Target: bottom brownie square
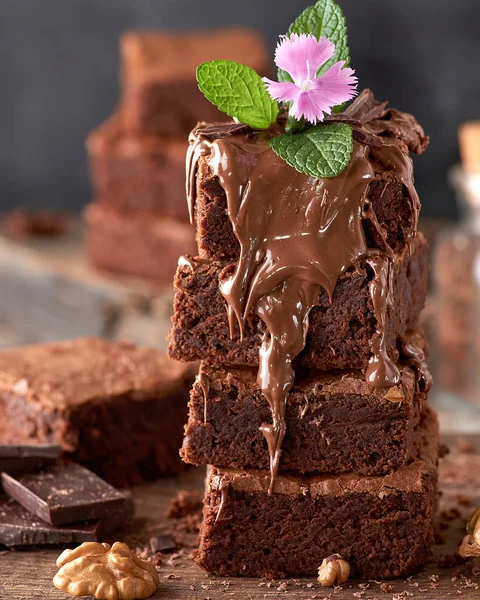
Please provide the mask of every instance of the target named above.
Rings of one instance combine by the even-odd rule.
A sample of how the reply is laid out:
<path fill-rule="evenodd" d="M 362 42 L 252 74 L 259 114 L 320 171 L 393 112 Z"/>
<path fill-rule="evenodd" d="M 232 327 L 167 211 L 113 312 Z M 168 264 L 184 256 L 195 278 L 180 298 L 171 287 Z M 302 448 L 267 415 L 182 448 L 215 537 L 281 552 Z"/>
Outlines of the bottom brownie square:
<path fill-rule="evenodd" d="M 89 260 L 95 267 L 112 273 L 145 279 L 159 285 L 171 284 L 180 256 L 191 252 L 195 249 L 194 230 L 188 223 L 169 218 L 161 218 L 150 214 L 124 215 L 102 205 L 93 203 L 86 208 L 85 217 L 87 227 L 86 240 L 86 249 Z"/>
<path fill-rule="evenodd" d="M 436 414 L 427 408 L 422 424 L 417 430 L 418 458 L 410 464 L 386 476 L 366 477 L 351 474 L 308 477 L 282 473 L 276 481 L 272 495 L 268 495 L 269 473 L 265 471 L 246 471 L 211 468 L 206 484 L 204 516 L 197 562 L 209 572 L 223 576 L 278 577 L 283 576 L 315 576 L 323 559 L 337 553 L 350 563 L 353 577 L 368 579 L 400 577 L 415 572 L 429 559 L 433 540 L 433 520 L 437 498 L 438 429 Z"/>
<path fill-rule="evenodd" d="M 151 348 L 140 347 L 127 343 L 112 343 L 93 337 L 64 342 L 58 342 L 26 346 L 0 352 L 0 444 L 57 443 L 67 455 L 118 487 L 174 474 L 183 469 L 179 454 L 187 411 L 188 391 L 194 376 L 194 365 L 173 362 L 163 353 Z"/>

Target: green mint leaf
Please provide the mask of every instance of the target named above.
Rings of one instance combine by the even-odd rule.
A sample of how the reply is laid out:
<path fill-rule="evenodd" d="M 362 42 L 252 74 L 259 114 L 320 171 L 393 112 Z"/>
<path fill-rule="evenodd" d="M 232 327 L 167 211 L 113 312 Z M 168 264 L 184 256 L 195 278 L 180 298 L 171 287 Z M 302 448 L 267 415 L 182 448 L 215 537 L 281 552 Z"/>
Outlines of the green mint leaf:
<path fill-rule="evenodd" d="M 207 99 L 215 105 L 223 112 L 256 129 L 266 129 L 276 121 L 278 113 L 278 103 L 270 97 L 260 76 L 252 69 L 244 65 L 231 61 L 215 60 L 200 65 L 197 70 L 197 80 L 200 89 Z"/>
<path fill-rule="evenodd" d="M 309 175 L 315 178 L 325 178 L 337 176 L 346 168 L 350 161 L 353 148 L 352 135 L 352 129 L 349 125 L 340 123 L 323 123 L 310 128 L 302 133 L 294 134 L 284 134 L 277 136 L 270 140 L 270 145 L 276 154 L 298 171 Z"/>
<path fill-rule="evenodd" d="M 335 44 L 335 54 L 326 64 L 320 67 L 317 73 L 317 77 L 321 76 L 335 63 L 339 61 L 345 61 L 345 66 L 349 66 L 350 56 L 348 42 L 346 21 L 341 8 L 334 0 L 319 0 L 316 4 L 310 7 L 306 8 L 290 27 L 287 36 L 293 33 L 300 34 L 312 34 L 318 39 L 323 36 L 327 38 Z M 288 73 L 279 69 L 278 74 L 279 81 L 293 81 Z"/>

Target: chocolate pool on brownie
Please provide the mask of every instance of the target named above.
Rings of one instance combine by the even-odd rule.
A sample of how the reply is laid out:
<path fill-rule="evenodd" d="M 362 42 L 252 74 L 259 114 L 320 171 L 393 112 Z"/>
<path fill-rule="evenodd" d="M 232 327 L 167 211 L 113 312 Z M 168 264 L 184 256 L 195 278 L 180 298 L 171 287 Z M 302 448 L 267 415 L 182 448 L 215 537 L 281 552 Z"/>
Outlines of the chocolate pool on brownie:
<path fill-rule="evenodd" d="M 192 220 L 196 227 L 199 252 L 200 257 L 218 261 L 238 259 L 240 252 L 240 244 L 235 234 L 229 213 L 227 194 L 213 166 L 216 157 L 207 152 L 205 156 L 200 156 L 196 168 L 191 174 L 189 206 Z M 382 165 L 374 161 L 374 175 L 366 198 L 379 224 L 385 231 L 385 240 L 390 248 L 398 252 L 402 250 L 415 233 L 417 223 L 418 201 L 414 187 L 408 185 L 409 174 L 401 172 L 391 164 Z M 370 122 L 368 126 L 387 142 L 396 144 L 405 154 L 405 171 L 411 162 L 407 155 L 409 151 L 419 154 L 423 153 L 428 144 L 428 139 L 413 116 L 393 109 L 387 109 L 381 117 Z M 369 222 L 365 220 L 364 224 L 368 247 L 384 247 L 384 241 L 375 229 Z M 222 134 L 222 129 L 202 126 L 192 132 L 191 141 L 206 135 L 209 140 L 219 139 Z M 252 140 L 256 134 L 251 133 Z"/>
<path fill-rule="evenodd" d="M 360 371 L 346 371 L 333 373 L 315 372 L 297 373 L 295 386 L 288 396 L 286 411 L 287 432 L 283 442 L 280 471 L 339 473 L 352 471 L 358 474 L 371 475 L 385 474 L 404 466 L 414 454 L 414 431 L 419 422 L 422 409 L 426 405 L 428 383 L 419 379 L 414 367 L 403 364 L 399 385 L 385 389 L 376 389 L 369 386 Z M 267 443 L 260 428 L 269 418 L 269 408 L 256 381 L 256 370 L 251 368 L 213 368 L 203 364 L 192 390 L 189 406 L 190 413 L 181 454 L 185 462 L 197 465 L 211 464 L 220 467 L 253 469 L 269 469 L 269 458 Z"/>
<path fill-rule="evenodd" d="M 59 444 L 67 455 L 73 458 L 116 486 L 128 485 L 178 472 L 183 467 L 177 452 L 181 445 L 183 428 L 187 415 L 188 390 L 193 380 L 193 365 L 172 362 L 161 352 L 127 343 L 110 343 L 97 338 L 81 338 L 73 341 L 33 345 L 0 352 L 0 444 L 51 442 Z"/>
<path fill-rule="evenodd" d="M 417 432 L 419 455 L 412 463 L 384 476 L 368 477 L 351 474 L 302 476 L 294 474 L 279 474 L 273 488 L 273 493 L 269 495 L 270 476 L 268 471 L 235 470 L 212 467 L 207 478 L 203 525 L 197 562 L 210 572 L 222 576 L 277 577 L 287 575 L 315 575 L 323 559 L 332 554 L 339 554 L 350 564 L 354 577 L 375 579 L 405 576 L 417 570 L 428 561 L 433 541 L 433 519 L 437 498 L 438 427 L 435 413 L 428 408 Z"/>
<path fill-rule="evenodd" d="M 169 355 L 178 360 L 204 360 L 214 365 L 254 366 L 258 364 L 259 349 L 266 328 L 258 317 L 251 315 L 245 324 L 243 339 L 239 338 L 237 327 L 234 337 L 230 336 L 229 323 L 225 302 L 219 288 L 219 280 L 234 270 L 232 265 L 213 263 L 209 261 L 192 259 L 181 263 L 178 268 L 174 283 L 176 293 L 174 303 L 173 326 L 169 334 Z M 377 336 L 378 322 L 372 298 L 372 282 L 375 273 L 367 259 L 358 266 L 341 275 L 334 290 L 331 303 L 326 291 L 322 288 L 316 305 L 310 312 L 308 333 L 305 347 L 296 360 L 298 364 L 323 370 L 338 369 L 366 369 L 371 356 L 372 340 Z M 387 312 L 384 330 L 387 352 L 393 360 L 397 360 L 397 339 L 409 329 L 415 327 L 425 302 L 428 273 L 428 245 L 420 232 L 393 262 L 391 294 L 392 305 Z"/>

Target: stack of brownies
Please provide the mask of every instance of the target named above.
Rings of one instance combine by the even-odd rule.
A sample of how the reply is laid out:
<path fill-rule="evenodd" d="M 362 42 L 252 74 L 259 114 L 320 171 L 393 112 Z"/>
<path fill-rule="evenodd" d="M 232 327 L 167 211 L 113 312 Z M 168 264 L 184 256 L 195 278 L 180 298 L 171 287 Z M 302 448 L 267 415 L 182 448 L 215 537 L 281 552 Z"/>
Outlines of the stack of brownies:
<path fill-rule="evenodd" d="M 202 126 L 192 132 L 188 161 L 191 184 L 189 201 L 197 236 L 198 256 L 181 259 L 174 282 L 176 293 L 169 351 L 175 360 L 203 360 L 192 391 L 182 457 L 188 464 L 209 465 L 198 563 L 210 572 L 226 576 L 315 575 L 323 559 L 338 553 L 350 564 L 353 575 L 363 578 L 397 577 L 415 571 L 429 559 L 437 491 L 438 431 L 436 416 L 426 403 L 430 380 L 424 358 L 425 340 L 417 325 L 425 300 L 427 284 L 427 243 L 416 227 L 420 204 L 414 186 L 410 152 L 422 153 L 429 141 L 413 117 L 376 102 L 368 89 L 344 112 L 334 118 L 354 124 L 354 148 L 350 166 L 338 177 L 319 181 L 297 172 L 274 156 L 262 134 L 238 124 Z M 261 270 L 268 260 L 282 255 L 287 278 L 293 272 L 282 244 L 289 244 L 290 254 L 301 257 L 305 234 L 297 229 L 296 212 L 320 209 L 312 230 L 323 232 L 334 225 L 338 234 L 320 246 L 319 262 L 330 266 L 347 252 L 362 258 L 331 270 L 340 272 L 331 298 L 323 287 L 310 314 L 304 348 L 293 362 L 295 381 L 277 415 L 277 430 L 285 434 L 278 454 L 272 452 L 276 404 L 264 392 L 266 386 L 281 394 L 273 379 L 266 384 L 265 361 L 257 375 L 260 356 L 273 347 L 270 328 L 276 296 L 284 299 L 285 334 L 279 342 L 284 345 L 294 326 L 284 294 L 286 286 L 256 290 L 264 309 L 246 314 L 241 335 L 230 303 L 233 295 L 251 296 L 260 279 L 268 283 L 269 274 Z M 249 238 L 253 248 L 268 248 L 249 255 L 242 233 L 255 229 L 270 232 L 279 221 L 284 229 L 275 237 Z M 242 279 L 240 291 L 226 285 L 255 262 L 260 265 L 252 280 Z M 368 251 L 355 253 L 349 246 L 353 233 Z M 351 216 L 334 208 L 355 205 Z M 288 204 L 280 185 L 291 186 Z M 242 270 L 247 255 L 251 262 Z"/>
<path fill-rule="evenodd" d="M 268 71 L 269 59 L 262 40 L 254 31 L 233 29 L 215 32 L 175 35 L 147 32 L 129 32 L 122 37 L 120 47 L 121 53 L 122 97 L 117 111 L 87 138 L 87 148 L 90 159 L 95 200 L 86 209 L 87 237 L 87 252 L 91 263 L 102 270 L 143 278 L 157 284 L 171 282 L 179 254 L 194 252 L 194 236 L 189 226 L 187 209 L 184 201 L 185 175 L 184 159 L 188 133 L 200 117 L 216 120 L 223 118 L 217 109 L 204 98 L 197 88 L 195 76 L 197 65 L 217 57 L 244 62 L 264 75 Z"/>

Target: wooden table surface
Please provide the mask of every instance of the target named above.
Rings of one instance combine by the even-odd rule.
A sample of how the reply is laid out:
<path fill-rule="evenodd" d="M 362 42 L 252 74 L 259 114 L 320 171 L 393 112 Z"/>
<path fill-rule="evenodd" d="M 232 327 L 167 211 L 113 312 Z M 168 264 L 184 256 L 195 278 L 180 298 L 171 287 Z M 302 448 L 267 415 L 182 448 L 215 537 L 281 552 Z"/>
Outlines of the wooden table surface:
<path fill-rule="evenodd" d="M 440 473 L 442 494 L 440 509 L 444 511 L 459 511 L 460 515 L 449 522 L 448 528 L 441 530 L 446 541 L 435 546 L 435 559 L 423 572 L 410 578 L 390 581 L 391 590 L 383 591 L 380 582 L 350 582 L 337 589 L 323 588 L 313 579 L 291 579 L 277 581 L 234 578 L 229 580 L 209 576 L 189 558 L 194 547 L 187 547 L 181 552 L 163 555 L 159 571 L 161 584 L 153 598 L 168 600 L 188 599 L 203 600 L 240 600 L 282 598 L 286 600 L 322 600 L 328 598 L 339 600 L 359 598 L 365 600 L 381 599 L 422 598 L 426 600 L 446 600 L 450 598 L 480 599 L 480 574 L 472 573 L 472 563 L 451 568 L 441 568 L 438 563 L 445 556 L 452 556 L 464 534 L 465 520 L 476 506 L 480 506 L 480 436 L 467 438 L 450 437 L 447 441 L 453 451 L 442 460 Z M 0 599 L 5 600 L 64 600 L 71 597 L 53 588 L 51 581 L 56 571 L 55 560 L 62 549 L 50 548 L 31 551 L 17 551 L 7 550 L 0 552 Z M 125 540 L 134 548 L 146 542 L 155 532 L 173 529 L 174 521 L 166 519 L 165 510 L 180 489 L 202 490 L 203 474 L 201 469 L 191 469 L 178 478 L 139 487 L 133 491 L 138 513 L 130 534 L 136 537 Z"/>

